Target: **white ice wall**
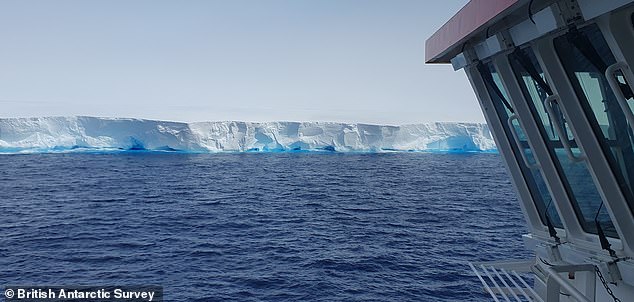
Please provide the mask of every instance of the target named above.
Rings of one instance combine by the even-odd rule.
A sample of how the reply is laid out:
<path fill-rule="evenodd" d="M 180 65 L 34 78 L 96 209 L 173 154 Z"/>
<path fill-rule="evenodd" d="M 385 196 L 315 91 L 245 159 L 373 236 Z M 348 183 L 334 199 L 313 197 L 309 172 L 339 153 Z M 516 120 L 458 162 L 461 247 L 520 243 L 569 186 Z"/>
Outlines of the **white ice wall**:
<path fill-rule="evenodd" d="M 188 123 L 134 119 L 83 117 L 45 117 L 41 118 L 8 118 L 0 119 L 0 151 L 8 152 L 12 151 L 84 148 L 115 149 L 141 148 L 151 150 L 166 150 L 170 149 L 201 152 L 242 151 L 257 150 L 261 151 L 314 150 L 333 148 L 337 151 L 367 151 L 400 150 L 404 151 L 449 150 L 482 151 L 495 150 L 494 142 L 486 124 L 442 122 L 397 126 L 389 126 L 362 124 L 350 124 L 327 122 L 267 122 L 263 123 L 241 122 L 210 122 Z"/>

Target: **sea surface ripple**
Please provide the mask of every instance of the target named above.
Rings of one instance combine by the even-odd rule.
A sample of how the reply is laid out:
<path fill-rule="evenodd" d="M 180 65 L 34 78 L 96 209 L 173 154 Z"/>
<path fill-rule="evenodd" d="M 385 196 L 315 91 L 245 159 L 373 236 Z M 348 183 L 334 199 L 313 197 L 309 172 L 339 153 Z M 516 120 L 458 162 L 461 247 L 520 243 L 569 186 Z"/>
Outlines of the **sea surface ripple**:
<path fill-rule="evenodd" d="M 319 153 L 217 154 L 185 154 L 125 152 L 110 154 L 41 154 L 0 156 L 0 286 L 11 284 L 48 285 L 119 285 L 152 284 L 164 286 L 166 301 L 490 301 L 466 262 L 528 257 L 520 237 L 527 229 L 499 154 L 403 153 L 357 154 Z"/>

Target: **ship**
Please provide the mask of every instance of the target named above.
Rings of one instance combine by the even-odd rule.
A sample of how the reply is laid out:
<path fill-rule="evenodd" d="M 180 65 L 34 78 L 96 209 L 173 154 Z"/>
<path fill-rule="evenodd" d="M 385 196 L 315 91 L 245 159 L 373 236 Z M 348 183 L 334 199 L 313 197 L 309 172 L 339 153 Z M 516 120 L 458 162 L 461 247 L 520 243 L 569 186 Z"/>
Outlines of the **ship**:
<path fill-rule="evenodd" d="M 478 278 L 493 301 L 634 301 L 634 73 L 630 65 L 634 65 L 634 0 L 471 0 L 425 42 L 425 59 L 427 64 L 451 64 L 454 70 L 463 70 L 472 86 L 517 194 L 528 230 L 521 238 L 532 256 L 528 259 L 518 259 L 512 255 L 502 260 L 467 263 L 473 271 L 473 278 Z M 448 90 L 453 83 L 445 83 Z"/>

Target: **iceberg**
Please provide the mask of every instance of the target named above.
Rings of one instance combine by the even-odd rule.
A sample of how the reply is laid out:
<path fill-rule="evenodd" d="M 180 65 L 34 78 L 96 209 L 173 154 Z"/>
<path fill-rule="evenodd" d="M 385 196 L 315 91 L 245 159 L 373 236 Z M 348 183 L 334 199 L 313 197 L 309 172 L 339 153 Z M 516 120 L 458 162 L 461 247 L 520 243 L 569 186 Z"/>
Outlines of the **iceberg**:
<path fill-rule="evenodd" d="M 370 152 L 411 151 L 496 151 L 495 143 L 487 125 L 479 123 L 443 122 L 403 125 L 398 126 L 328 122 L 249 122 L 231 121 L 190 123 L 124 118 L 107 118 L 80 116 L 67 117 L 13 118 L 0 118 L 0 152 L 5 153 L 82 151 L 87 150 L 135 150 L 201 152 L 255 152 L 307 151 Z"/>

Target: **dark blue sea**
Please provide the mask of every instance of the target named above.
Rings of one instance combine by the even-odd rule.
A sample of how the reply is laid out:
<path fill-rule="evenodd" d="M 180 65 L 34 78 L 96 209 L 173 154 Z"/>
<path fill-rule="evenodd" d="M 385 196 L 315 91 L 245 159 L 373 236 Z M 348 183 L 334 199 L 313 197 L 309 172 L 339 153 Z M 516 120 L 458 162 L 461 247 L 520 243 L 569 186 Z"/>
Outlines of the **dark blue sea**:
<path fill-rule="evenodd" d="M 194 154 L 135 152 L 120 153 L 0 155 L 0 287 L 8 284 L 41 285 L 125 285 L 150 284 L 163 286 L 166 301 L 491 301 L 467 266 L 467 262 L 528 257 L 519 237 L 527 231 L 514 191 L 498 154 L 466 153 L 384 153 L 375 154 L 297 153 Z"/>

